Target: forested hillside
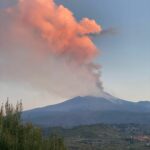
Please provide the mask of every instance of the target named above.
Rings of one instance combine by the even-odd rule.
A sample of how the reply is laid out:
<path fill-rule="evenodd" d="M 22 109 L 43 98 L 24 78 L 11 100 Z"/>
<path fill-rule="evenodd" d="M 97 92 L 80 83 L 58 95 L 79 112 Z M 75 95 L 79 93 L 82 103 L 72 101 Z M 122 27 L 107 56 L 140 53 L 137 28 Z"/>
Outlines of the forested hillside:
<path fill-rule="evenodd" d="M 69 150 L 150 150 L 150 125 L 138 124 L 97 124 L 96 125 L 82 126 L 80 126 L 68 129 L 62 128 L 50 128 L 46 129 L 45 127 L 44 132 L 46 136 L 47 131 L 51 131 L 51 134 L 56 133 L 57 133 L 64 136 L 64 140 Z"/>

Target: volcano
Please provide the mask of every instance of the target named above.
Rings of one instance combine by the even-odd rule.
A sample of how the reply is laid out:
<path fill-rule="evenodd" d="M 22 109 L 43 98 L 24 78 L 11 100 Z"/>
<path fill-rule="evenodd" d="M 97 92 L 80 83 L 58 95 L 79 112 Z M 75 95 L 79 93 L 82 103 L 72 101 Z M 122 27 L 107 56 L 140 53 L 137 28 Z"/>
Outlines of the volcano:
<path fill-rule="evenodd" d="M 96 97 L 90 96 L 80 97 L 76 97 L 61 103 L 44 107 L 40 108 L 38 108 L 26 111 L 23 112 L 22 117 L 24 122 L 31 122 L 36 125 L 44 127 L 54 126 L 71 127 L 81 125 L 88 125 L 100 123 L 119 124 L 135 123 L 142 124 L 149 124 L 150 122 L 150 102 L 148 101 L 134 102 L 124 100 L 114 97 L 109 94 L 106 93 L 103 97 Z"/>

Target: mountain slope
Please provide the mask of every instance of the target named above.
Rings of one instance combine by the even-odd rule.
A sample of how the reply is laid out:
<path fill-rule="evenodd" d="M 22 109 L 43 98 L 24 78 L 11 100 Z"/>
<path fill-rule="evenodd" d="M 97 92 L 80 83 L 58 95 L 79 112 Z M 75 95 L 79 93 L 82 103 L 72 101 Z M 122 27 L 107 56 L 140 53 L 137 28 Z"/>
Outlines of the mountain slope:
<path fill-rule="evenodd" d="M 59 104 L 47 106 L 42 108 L 32 109 L 34 110 L 25 111 L 23 114 L 23 120 L 26 121 L 30 121 L 38 125 L 43 126 L 64 126 L 68 127 L 72 126 L 83 125 L 99 123 L 150 123 L 150 102 L 140 102 L 136 103 L 123 100 L 112 97 L 109 95 L 102 97 L 94 97 L 90 96 L 82 97 L 76 97 L 72 99 Z"/>

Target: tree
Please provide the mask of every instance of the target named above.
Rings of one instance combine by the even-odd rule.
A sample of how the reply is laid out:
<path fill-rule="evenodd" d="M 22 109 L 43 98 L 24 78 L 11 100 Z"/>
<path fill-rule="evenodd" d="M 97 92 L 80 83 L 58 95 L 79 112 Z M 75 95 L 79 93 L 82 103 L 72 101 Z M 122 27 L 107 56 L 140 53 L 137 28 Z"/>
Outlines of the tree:
<path fill-rule="evenodd" d="M 4 106 L 3 103 L 0 109 L 0 150 L 2 149 L 3 150 L 66 150 L 63 139 L 55 135 L 51 135 L 50 138 L 43 137 L 41 129 L 36 127 L 29 123 L 25 124 L 22 123 L 21 119 L 22 107 L 23 109 L 22 104 L 21 102 L 17 103 L 16 107 L 14 108 L 12 104 L 11 105 L 7 99 L 7 101 Z"/>

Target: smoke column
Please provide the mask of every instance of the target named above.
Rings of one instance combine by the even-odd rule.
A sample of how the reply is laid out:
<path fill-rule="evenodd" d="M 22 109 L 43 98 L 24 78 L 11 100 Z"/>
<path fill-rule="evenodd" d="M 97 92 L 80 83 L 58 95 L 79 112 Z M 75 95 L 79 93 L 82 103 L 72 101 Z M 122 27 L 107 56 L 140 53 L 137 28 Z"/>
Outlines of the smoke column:
<path fill-rule="evenodd" d="M 91 20 L 87 18 L 83 18 L 81 21 L 77 21 L 70 10 L 62 5 L 58 5 L 52 0 L 19 0 L 17 5 L 0 11 L 0 71 L 1 69 L 0 81 L 6 83 L 13 82 L 23 86 L 23 85 L 28 84 L 41 93 L 47 91 L 51 95 L 55 94 L 61 97 L 69 97 L 91 95 L 99 96 L 103 94 L 103 90 L 99 74 L 100 65 L 94 63 L 94 59 L 99 53 L 99 52 L 94 44 L 90 35 L 99 34 L 102 30 L 101 26 L 96 23 L 95 20 Z"/>

